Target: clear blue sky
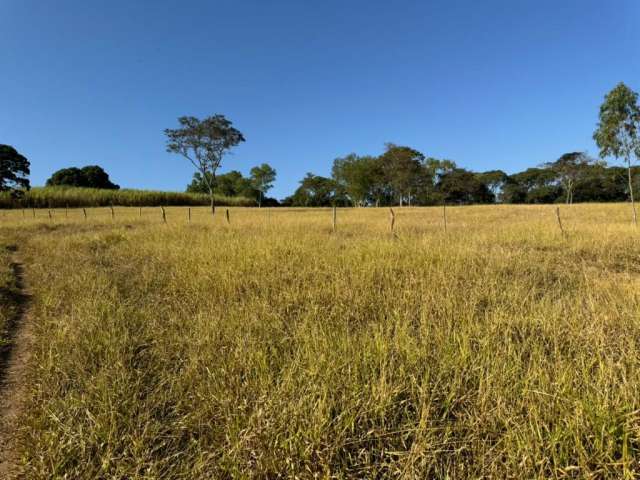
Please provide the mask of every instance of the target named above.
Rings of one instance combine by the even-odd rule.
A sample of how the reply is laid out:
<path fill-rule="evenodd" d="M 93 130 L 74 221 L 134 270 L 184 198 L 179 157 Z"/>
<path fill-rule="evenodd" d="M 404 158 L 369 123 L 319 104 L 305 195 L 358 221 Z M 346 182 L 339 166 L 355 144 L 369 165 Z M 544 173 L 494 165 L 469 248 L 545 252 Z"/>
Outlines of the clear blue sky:
<path fill-rule="evenodd" d="M 476 170 L 500 168 L 512 172 L 555 159 L 566 151 L 583 150 L 598 154 L 591 137 L 603 95 L 619 81 L 640 89 L 640 2 L 636 0 L 447 0 L 425 1 L 276 0 L 172 1 L 0 0 L 0 143 L 12 144 L 32 161 L 32 184 L 41 185 L 56 168 L 102 164 L 115 182 L 125 187 L 183 190 L 193 174 L 189 162 L 165 152 L 163 129 L 176 126 L 177 116 L 222 113 L 232 120 L 248 139 L 225 163 L 223 170 L 238 169 L 247 173 L 251 166 L 267 161 L 279 171 L 273 195 L 280 198 L 292 192 L 306 171 L 328 176 L 333 158 L 349 153 L 378 154 L 386 142 L 410 145 L 428 155 L 453 159 L 461 166 Z"/>

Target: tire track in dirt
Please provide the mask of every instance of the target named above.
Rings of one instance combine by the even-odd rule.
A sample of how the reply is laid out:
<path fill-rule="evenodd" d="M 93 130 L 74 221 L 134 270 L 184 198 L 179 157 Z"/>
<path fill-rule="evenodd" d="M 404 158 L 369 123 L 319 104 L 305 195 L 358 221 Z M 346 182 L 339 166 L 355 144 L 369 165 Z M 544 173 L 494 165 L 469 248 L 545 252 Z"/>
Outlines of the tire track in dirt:
<path fill-rule="evenodd" d="M 0 479 L 14 478 L 18 474 L 17 467 L 17 456 L 15 446 L 16 424 L 24 397 L 26 366 L 28 362 L 30 351 L 31 338 L 29 330 L 29 309 L 31 297 L 25 284 L 24 268 L 17 254 L 17 247 L 8 247 L 13 253 L 11 266 L 17 291 L 0 292 L 14 309 L 14 313 L 10 316 L 7 327 L 7 343 L 0 346 Z"/>

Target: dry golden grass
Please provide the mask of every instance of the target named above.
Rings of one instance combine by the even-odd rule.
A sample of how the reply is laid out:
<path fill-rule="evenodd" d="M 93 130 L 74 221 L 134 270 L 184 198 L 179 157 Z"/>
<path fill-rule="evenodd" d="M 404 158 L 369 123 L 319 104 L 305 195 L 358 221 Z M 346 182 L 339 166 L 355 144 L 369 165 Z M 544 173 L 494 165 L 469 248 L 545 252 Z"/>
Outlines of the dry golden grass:
<path fill-rule="evenodd" d="M 35 220 L 17 211 L 0 213 L 0 235 L 7 239 L 20 235 L 20 252 L 33 293 L 34 350 L 30 365 L 28 406 L 22 418 L 20 448 L 26 478 L 183 479 L 242 478 L 634 478 L 640 475 L 640 234 L 631 224 L 627 205 L 577 205 L 561 208 L 567 239 L 560 235 L 553 206 L 494 206 L 447 208 L 448 232 L 443 232 L 441 208 L 396 208 L 396 238 L 390 234 L 388 209 L 338 209 L 338 232 L 332 235 L 330 209 L 230 209 L 230 225 L 220 213 L 212 220 L 205 208 L 194 209 L 190 225 L 185 208 L 168 208 L 166 226 L 158 209 L 117 209 L 114 221 L 107 209 L 89 210 L 86 222 L 80 210 L 56 211 L 51 221 L 44 210 Z"/>

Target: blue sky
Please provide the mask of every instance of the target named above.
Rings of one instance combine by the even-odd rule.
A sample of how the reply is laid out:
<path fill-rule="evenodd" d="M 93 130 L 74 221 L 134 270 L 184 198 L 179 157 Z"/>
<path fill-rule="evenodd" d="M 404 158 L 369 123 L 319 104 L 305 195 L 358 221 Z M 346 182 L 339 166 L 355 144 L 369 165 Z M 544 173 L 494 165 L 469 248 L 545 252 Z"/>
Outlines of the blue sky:
<path fill-rule="evenodd" d="M 0 141 L 14 146 L 32 162 L 32 184 L 41 185 L 56 168 L 102 164 L 115 182 L 125 187 L 183 190 L 194 172 L 187 161 L 165 152 L 164 129 L 177 126 L 177 116 L 225 114 L 248 140 L 224 161 L 223 170 L 238 169 L 247 173 L 251 166 L 267 161 L 279 172 L 272 195 L 281 198 L 291 193 L 307 170 L 328 176 L 333 158 L 350 153 L 378 154 L 386 142 L 410 145 L 428 155 L 452 159 L 465 168 L 480 170 L 499 168 L 512 172 L 555 159 L 566 151 L 583 150 L 598 154 L 591 138 L 603 96 L 620 80 L 639 90 L 640 3 L 636 0 L 555 0 L 317 1 L 293 0 L 155 1 L 0 0 Z"/>

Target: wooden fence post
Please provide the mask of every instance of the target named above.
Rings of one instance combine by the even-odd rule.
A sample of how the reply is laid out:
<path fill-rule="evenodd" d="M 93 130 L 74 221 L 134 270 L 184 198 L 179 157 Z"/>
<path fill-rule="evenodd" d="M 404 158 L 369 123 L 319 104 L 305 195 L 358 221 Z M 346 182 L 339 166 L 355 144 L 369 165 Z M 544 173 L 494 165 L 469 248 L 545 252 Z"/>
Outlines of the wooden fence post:
<path fill-rule="evenodd" d="M 166 213 L 164 207 L 162 206 L 160 206 L 161 210 L 163 223 L 167 223 L 166 217 Z"/>
<path fill-rule="evenodd" d="M 86 208 L 83 208 L 82 210 L 83 212 L 84 220 L 87 220 L 87 215 Z"/>
<path fill-rule="evenodd" d="M 447 229 L 447 225 L 446 208 L 446 203 L 447 202 L 443 201 L 443 220 L 444 230 L 446 233 Z"/>
<path fill-rule="evenodd" d="M 226 209 L 225 214 L 227 223 L 230 224 L 230 218 L 229 209 Z"/>
<path fill-rule="evenodd" d="M 560 215 L 560 211 L 559 207 L 556 207 L 556 216 L 558 224 L 559 227 L 563 237 L 566 237 L 566 233 L 563 227 Z"/>
<path fill-rule="evenodd" d="M 22 211 L 22 215 L 24 219 L 26 216 L 25 209 L 23 207 Z"/>
<path fill-rule="evenodd" d="M 49 208 L 48 211 L 48 216 L 51 221 L 53 219 L 51 210 Z"/>
<path fill-rule="evenodd" d="M 141 219 L 142 213 L 142 207 L 139 207 L 139 216 Z"/>
<path fill-rule="evenodd" d="M 188 207 L 188 223 L 191 223 L 191 209 L 192 208 Z"/>
<path fill-rule="evenodd" d="M 395 227 L 395 214 L 392 208 L 390 208 L 390 230 L 392 234 L 396 231 L 394 229 Z"/>
<path fill-rule="evenodd" d="M 334 233 L 337 231 L 337 211 L 336 206 L 333 206 L 333 212 L 332 225 L 332 229 Z"/>
<path fill-rule="evenodd" d="M 33 219 L 34 218 L 36 218 L 36 213 L 35 208 L 32 208 Z"/>
<path fill-rule="evenodd" d="M 111 217 L 111 218 L 113 221 L 115 217 L 115 213 L 114 210 L 113 205 L 110 205 Z"/>

